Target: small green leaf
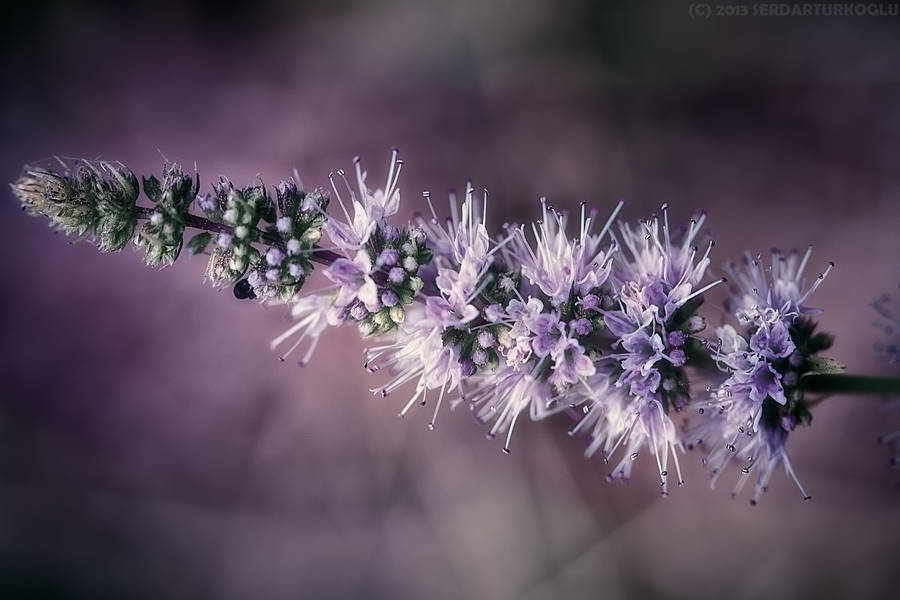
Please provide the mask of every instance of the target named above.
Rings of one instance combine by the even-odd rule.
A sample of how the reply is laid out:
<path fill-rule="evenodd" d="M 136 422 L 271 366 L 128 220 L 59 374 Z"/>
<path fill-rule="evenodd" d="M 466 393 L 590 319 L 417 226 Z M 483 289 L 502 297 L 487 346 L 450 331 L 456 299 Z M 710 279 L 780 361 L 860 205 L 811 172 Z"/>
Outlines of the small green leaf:
<path fill-rule="evenodd" d="M 190 239 L 187 245 L 189 250 L 192 255 L 196 255 L 201 253 L 206 249 L 212 238 L 211 234 L 208 232 L 201 232 Z"/>
<path fill-rule="evenodd" d="M 158 203 L 161 196 L 161 185 L 159 180 L 154 176 L 143 177 L 143 186 L 145 195 L 154 203 Z"/>
<path fill-rule="evenodd" d="M 835 359 L 824 357 L 812 357 L 807 360 L 807 365 L 809 370 L 807 374 L 838 374 L 846 371 L 846 366 Z"/>

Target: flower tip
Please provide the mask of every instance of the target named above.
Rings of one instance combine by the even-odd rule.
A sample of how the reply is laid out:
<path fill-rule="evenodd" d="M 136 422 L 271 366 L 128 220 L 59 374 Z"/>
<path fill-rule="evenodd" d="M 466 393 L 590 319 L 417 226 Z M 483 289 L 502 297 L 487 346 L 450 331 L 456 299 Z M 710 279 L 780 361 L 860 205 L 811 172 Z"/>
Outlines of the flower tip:
<path fill-rule="evenodd" d="M 811 500 L 812 498 L 812 496 L 810 495 L 805 495 L 803 498 L 804 502 L 807 502 Z"/>
<path fill-rule="evenodd" d="M 360 155 L 359 157 L 358 155 L 353 157 L 352 162 L 355 164 L 359 164 L 361 161 Z"/>
<path fill-rule="evenodd" d="M 433 431 L 435 430 L 435 426 L 434 422 L 431 422 L 427 423 L 427 428 L 429 431 Z"/>
<path fill-rule="evenodd" d="M 510 455 L 511 453 L 510 449 L 507 447 L 503 447 L 501 451 L 507 455 Z"/>

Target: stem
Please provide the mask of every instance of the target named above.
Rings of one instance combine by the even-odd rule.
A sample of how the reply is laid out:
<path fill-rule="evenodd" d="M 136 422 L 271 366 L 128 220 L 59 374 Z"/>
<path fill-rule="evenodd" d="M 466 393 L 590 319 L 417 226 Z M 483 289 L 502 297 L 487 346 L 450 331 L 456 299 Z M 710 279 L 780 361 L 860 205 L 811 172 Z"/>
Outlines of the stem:
<path fill-rule="evenodd" d="M 202 217 L 188 213 L 183 214 L 185 225 L 193 228 L 207 231 L 232 235 L 234 234 L 234 228 L 228 225 L 214 222 Z M 330 265 L 339 258 L 343 258 L 340 254 L 327 250 L 314 249 L 308 258 L 312 261 L 326 266 Z M 270 245 L 275 244 L 280 241 L 280 238 L 267 232 L 257 229 L 261 240 Z M 148 217 L 154 213 L 155 209 L 141 206 L 137 206 L 137 210 L 140 216 Z"/>
<path fill-rule="evenodd" d="M 196 229 L 232 235 L 234 234 L 234 228 L 226 224 L 214 222 L 202 217 L 189 213 L 184 213 L 183 218 L 186 226 Z M 321 249 L 315 247 L 308 257 L 310 261 L 326 266 L 330 265 L 338 259 L 347 258 L 333 251 Z M 276 244 L 281 241 L 279 237 L 259 229 L 257 229 L 261 241 L 270 245 Z M 439 296 L 440 292 L 429 281 L 416 297 L 433 296 Z M 137 206 L 137 213 L 143 217 L 147 218 L 155 212 L 153 208 Z M 379 272 L 372 275 L 381 286 L 387 282 L 387 273 Z"/>
<path fill-rule="evenodd" d="M 861 376 L 838 374 L 810 374 L 801 377 L 801 385 L 806 391 L 819 392 L 867 394 L 900 395 L 900 378 Z"/>

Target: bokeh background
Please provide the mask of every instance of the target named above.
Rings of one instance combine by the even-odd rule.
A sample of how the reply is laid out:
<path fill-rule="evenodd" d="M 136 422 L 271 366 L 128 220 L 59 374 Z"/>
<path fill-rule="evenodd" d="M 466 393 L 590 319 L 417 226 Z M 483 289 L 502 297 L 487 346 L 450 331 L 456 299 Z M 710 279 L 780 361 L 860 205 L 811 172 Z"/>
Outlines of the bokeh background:
<path fill-rule="evenodd" d="M 383 378 L 362 370 L 362 343 L 353 329 L 329 332 L 309 368 L 279 363 L 267 343 L 286 326 L 284 310 L 240 301 L 201 282 L 205 260 L 184 258 L 175 268 L 153 272 L 131 251 L 109 257 L 49 232 L 42 221 L 25 218 L 10 195 L 0 206 L 0 342 L 0 598 L 682 598 L 895 597 L 900 584 L 900 476 L 875 437 L 900 425 L 874 398 L 834 397 L 816 409 L 814 426 L 791 436 L 793 462 L 814 499 L 807 504 L 781 471 L 759 507 L 729 497 L 731 481 L 710 492 L 696 452 L 685 456 L 687 486 L 661 500 L 651 466 L 639 464 L 630 486 L 606 484 L 604 462 L 583 460 L 584 441 L 564 435 L 568 423 L 521 424 L 508 457 L 464 411 L 444 414 L 435 432 L 426 431 L 429 409 L 397 420 L 402 397 L 373 397 L 367 390 Z M 399 146 L 406 162 L 402 186 L 407 211 L 417 210 L 422 188 L 438 193 L 471 177 L 491 191 L 493 221 L 531 218 L 542 193 L 563 208 L 586 200 L 604 210 L 626 197 L 625 218 L 642 218 L 668 201 L 678 219 L 705 208 L 710 214 L 717 266 L 746 248 L 817 246 L 813 262 L 838 266 L 816 295 L 824 327 L 838 335 L 833 354 L 859 373 L 888 374 L 872 348 L 878 336 L 869 302 L 900 282 L 900 18 L 689 18 L 687 2 L 644 3 L 454 0 L 280 2 L 272 5 L 161 0 L 141 8 L 114 1 L 5 3 L 0 21 L 0 174 L 12 182 L 23 163 L 51 155 L 120 159 L 139 173 L 158 171 L 164 158 L 198 167 L 207 183 L 221 173 L 245 183 L 259 175 L 271 185 L 297 167 L 307 185 L 327 184 L 327 174 L 360 154 L 376 181 L 384 176 L 391 146 Z M 719 320 L 715 297 L 705 313 Z"/>

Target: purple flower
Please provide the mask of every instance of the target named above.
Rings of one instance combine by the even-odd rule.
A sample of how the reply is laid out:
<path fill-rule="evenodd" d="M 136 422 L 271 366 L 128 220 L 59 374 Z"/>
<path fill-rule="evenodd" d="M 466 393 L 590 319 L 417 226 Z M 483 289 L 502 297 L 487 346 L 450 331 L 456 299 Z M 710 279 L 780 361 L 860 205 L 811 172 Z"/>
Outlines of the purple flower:
<path fill-rule="evenodd" d="M 324 271 L 324 275 L 332 281 L 340 285 L 338 296 L 335 302 L 335 307 L 342 309 L 356 299 L 360 300 L 372 313 L 378 309 L 378 289 L 371 276 L 372 266 L 368 253 L 364 250 L 359 250 L 353 261 L 345 258 L 337 259 Z"/>
<path fill-rule="evenodd" d="M 470 359 L 463 359 L 460 364 L 461 364 L 461 374 L 465 377 L 469 377 L 473 375 L 477 372 L 477 367 L 474 361 Z"/>
<path fill-rule="evenodd" d="M 266 256 L 266 260 L 267 264 L 274 267 L 279 266 L 284 259 L 284 254 L 279 248 L 273 247 L 267 251 Z"/>
<path fill-rule="evenodd" d="M 750 374 L 750 380 L 751 388 L 749 398 L 755 402 L 762 403 L 768 395 L 780 404 L 784 405 L 787 401 L 781 383 L 781 375 L 768 362 L 760 361 Z"/>
<path fill-rule="evenodd" d="M 521 265 L 522 275 L 548 297 L 553 306 L 560 306 L 568 300 L 573 290 L 581 294 L 586 294 L 605 283 L 611 271 L 612 248 L 601 249 L 601 245 L 609 226 L 623 205 L 617 205 L 607 225 L 596 235 L 590 234 L 592 218 L 586 218 L 582 209 L 580 235 L 573 239 L 566 235 L 567 216 L 547 207 L 546 199 L 542 198 L 542 219 L 533 226 L 534 244 L 529 241 L 524 229 L 515 229 L 510 245 L 514 261 Z"/>
<path fill-rule="evenodd" d="M 399 261 L 399 254 L 397 250 L 393 248 L 385 248 L 380 254 L 376 262 L 378 265 L 392 267 Z"/>
<path fill-rule="evenodd" d="M 578 302 L 584 310 L 591 311 L 596 311 L 600 309 L 600 299 L 597 295 L 593 294 L 587 294 L 578 301 Z"/>
<path fill-rule="evenodd" d="M 669 332 L 667 336 L 667 340 L 669 345 L 675 347 L 682 347 L 686 341 L 687 337 L 685 333 L 679 330 L 674 330 Z"/>
<path fill-rule="evenodd" d="M 381 295 L 381 301 L 384 306 L 388 307 L 392 307 L 396 305 L 399 301 L 397 294 L 391 290 L 385 290 Z"/>
<path fill-rule="evenodd" d="M 564 341 L 565 325 L 559 321 L 559 317 L 551 313 L 542 313 L 536 318 L 531 326 L 531 331 L 535 334 L 532 342 L 532 346 L 536 356 L 543 357 L 555 351 Z"/>
<path fill-rule="evenodd" d="M 355 320 L 360 321 L 367 317 L 369 313 L 365 306 L 361 303 L 357 302 L 352 305 L 349 312 L 351 317 Z"/>
<path fill-rule="evenodd" d="M 787 255 L 777 249 L 772 250 L 770 263 L 766 264 L 759 255 L 746 253 L 741 268 L 733 262 L 726 265 L 726 270 L 734 283 L 728 306 L 735 312 L 768 308 L 774 309 L 785 315 L 812 314 L 821 312 L 804 304 L 810 295 L 818 288 L 835 265 L 830 262 L 826 269 L 815 277 L 811 285 L 806 284 L 804 273 L 812 251 L 811 245 L 802 256 L 798 252 L 794 251 Z"/>
<path fill-rule="evenodd" d="M 750 348 L 756 352 L 769 359 L 788 357 L 796 348 L 790 336 L 789 329 L 780 318 L 770 324 L 764 324 L 760 326 L 750 339 Z"/>
<path fill-rule="evenodd" d="M 489 329 L 483 329 L 478 332 L 477 338 L 478 345 L 482 348 L 490 348 L 494 346 L 496 342 L 496 339 L 494 335 Z"/>
<path fill-rule="evenodd" d="M 488 360 L 488 353 L 483 349 L 479 348 L 474 350 L 472 354 L 472 360 L 474 364 L 480 367 L 485 365 Z"/>
<path fill-rule="evenodd" d="M 632 395 L 642 398 L 650 398 L 658 391 L 661 381 L 661 374 L 656 370 L 650 370 L 646 375 L 637 370 L 630 370 L 624 372 L 615 384 L 619 387 L 626 387 Z"/>
<path fill-rule="evenodd" d="M 505 312 L 502 306 L 499 304 L 494 303 L 486 307 L 484 311 L 485 318 L 490 322 L 495 323 L 503 319 Z"/>
<path fill-rule="evenodd" d="M 664 347 L 662 340 L 658 334 L 649 335 L 642 329 L 622 338 L 622 347 L 630 353 L 623 361 L 622 365 L 625 370 L 639 371 L 643 375 L 647 375 L 651 370 L 654 364 L 662 358 Z"/>
<path fill-rule="evenodd" d="M 397 227 L 390 225 L 384 226 L 383 232 L 384 238 L 389 241 L 393 241 L 399 239 L 399 231 Z"/>
<path fill-rule="evenodd" d="M 593 331 L 593 327 L 591 323 L 588 319 L 584 318 L 580 318 L 575 320 L 570 323 L 570 328 L 572 332 L 579 336 L 584 336 L 588 335 Z"/>
<path fill-rule="evenodd" d="M 388 273 L 388 278 L 390 282 L 398 285 L 403 283 L 407 276 L 406 272 L 403 268 L 399 267 L 392 267 Z"/>

